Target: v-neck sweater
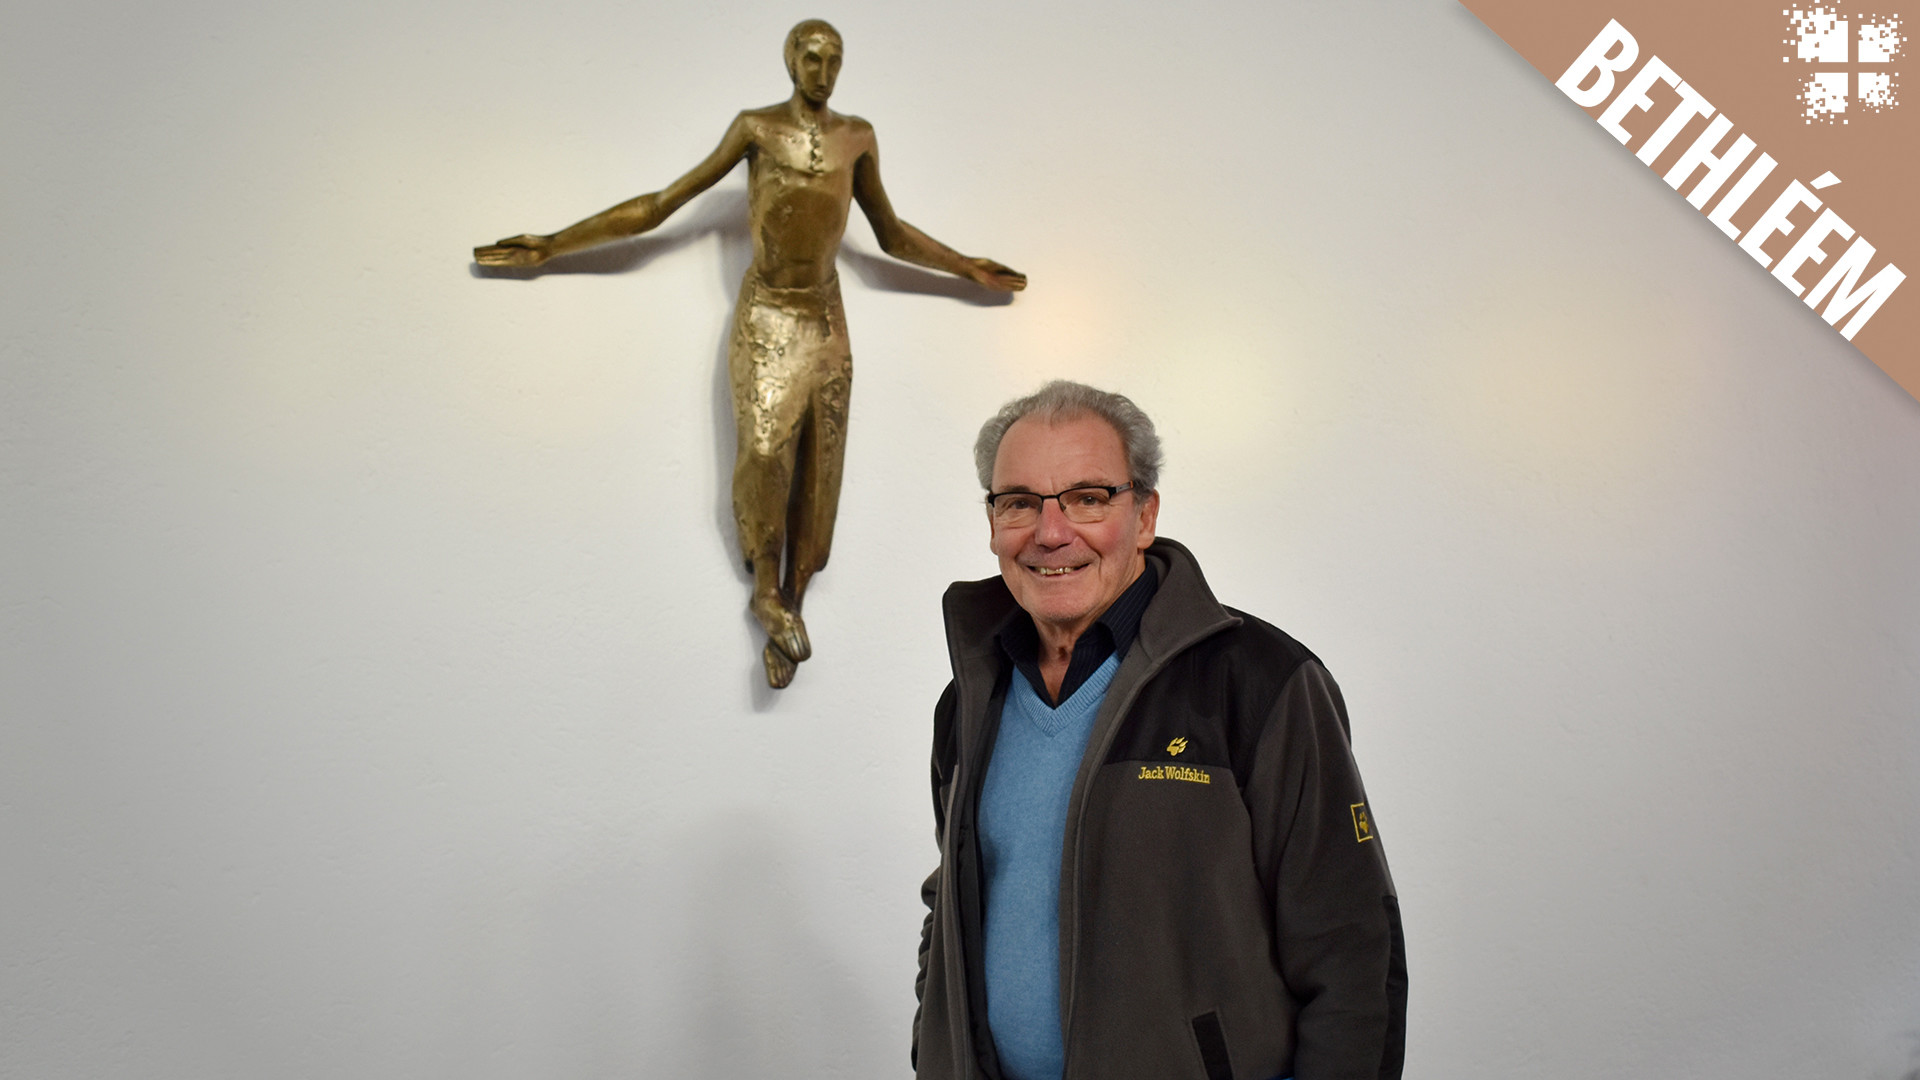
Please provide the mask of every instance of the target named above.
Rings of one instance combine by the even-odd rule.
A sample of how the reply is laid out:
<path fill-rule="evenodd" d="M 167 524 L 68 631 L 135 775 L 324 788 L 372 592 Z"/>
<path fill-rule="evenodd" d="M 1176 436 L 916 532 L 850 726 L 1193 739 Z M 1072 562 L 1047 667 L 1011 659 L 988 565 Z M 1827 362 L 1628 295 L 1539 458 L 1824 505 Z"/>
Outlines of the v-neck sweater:
<path fill-rule="evenodd" d="M 1060 1026 L 1059 901 L 1062 850 L 1069 797 L 1097 714 L 1121 661 L 1118 652 L 1111 654 L 1059 707 L 1048 706 L 1024 673 L 1016 672 L 1010 681 L 992 757 L 980 796 L 979 813 L 985 908 L 983 935 L 985 989 L 989 1024 L 1005 1080 L 1060 1080 L 1064 1065 L 1064 1041 Z"/>

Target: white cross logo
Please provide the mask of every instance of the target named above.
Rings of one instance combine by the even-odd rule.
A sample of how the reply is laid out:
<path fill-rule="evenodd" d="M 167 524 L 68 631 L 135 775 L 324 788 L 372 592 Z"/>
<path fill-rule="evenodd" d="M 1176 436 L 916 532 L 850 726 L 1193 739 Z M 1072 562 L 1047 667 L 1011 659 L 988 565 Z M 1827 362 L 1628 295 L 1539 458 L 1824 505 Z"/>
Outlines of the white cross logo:
<path fill-rule="evenodd" d="M 1783 62 L 1799 61 L 1819 67 L 1801 78 L 1799 96 L 1806 122 L 1848 123 L 1849 100 L 1861 110 L 1877 113 L 1898 105 L 1898 73 L 1886 67 L 1902 53 L 1905 40 L 1899 16 L 1856 15 L 1849 21 L 1835 8 L 1815 6 L 1810 9 L 1786 9 L 1790 35 L 1784 42 L 1791 48 Z"/>

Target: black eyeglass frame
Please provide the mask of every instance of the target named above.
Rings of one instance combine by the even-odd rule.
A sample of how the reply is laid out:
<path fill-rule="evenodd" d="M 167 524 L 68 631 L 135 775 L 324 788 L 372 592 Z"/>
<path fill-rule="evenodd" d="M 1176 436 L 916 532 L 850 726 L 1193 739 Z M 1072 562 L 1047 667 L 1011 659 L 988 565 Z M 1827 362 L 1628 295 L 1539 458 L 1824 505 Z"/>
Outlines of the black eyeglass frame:
<path fill-rule="evenodd" d="M 1035 517 L 1044 512 L 1044 503 L 1048 500 L 1054 500 L 1059 506 L 1063 514 L 1072 520 L 1072 515 L 1063 499 L 1065 495 L 1082 491 L 1101 491 L 1106 493 L 1109 503 L 1121 493 L 1135 492 L 1137 496 L 1144 491 L 1136 483 L 1130 482 L 1119 486 L 1090 484 L 1081 484 L 1059 492 L 1043 495 L 1033 491 L 1011 490 L 987 493 L 985 497 L 990 519 L 997 520 L 997 500 L 1009 496 L 1025 496 L 1037 498 L 1039 502 Z"/>

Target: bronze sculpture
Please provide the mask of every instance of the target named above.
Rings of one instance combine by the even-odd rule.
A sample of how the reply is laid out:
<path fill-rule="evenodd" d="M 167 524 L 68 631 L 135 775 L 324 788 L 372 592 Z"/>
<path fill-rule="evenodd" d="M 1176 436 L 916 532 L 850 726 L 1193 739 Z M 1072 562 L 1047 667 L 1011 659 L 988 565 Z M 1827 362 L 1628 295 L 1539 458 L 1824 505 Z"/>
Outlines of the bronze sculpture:
<path fill-rule="evenodd" d="M 785 103 L 739 113 L 713 154 L 664 190 L 636 197 L 551 235 L 519 235 L 473 251 L 484 266 L 533 267 L 557 256 L 647 232 L 746 158 L 753 258 L 738 295 L 728 353 L 738 443 L 731 495 L 741 550 L 755 577 L 750 610 L 769 638 L 761 656 L 770 686 L 785 687 L 812 649 L 800 612 L 807 583 L 827 562 L 842 475 L 851 373 L 850 354 L 835 264 L 851 201 L 858 201 L 887 255 L 969 279 L 990 290 L 1019 291 L 1027 278 L 994 260 L 961 255 L 896 217 L 881 183 L 874 132 L 868 122 L 827 108 L 845 51 L 839 32 L 822 20 L 805 20 L 789 32 L 784 53 L 794 92 Z"/>

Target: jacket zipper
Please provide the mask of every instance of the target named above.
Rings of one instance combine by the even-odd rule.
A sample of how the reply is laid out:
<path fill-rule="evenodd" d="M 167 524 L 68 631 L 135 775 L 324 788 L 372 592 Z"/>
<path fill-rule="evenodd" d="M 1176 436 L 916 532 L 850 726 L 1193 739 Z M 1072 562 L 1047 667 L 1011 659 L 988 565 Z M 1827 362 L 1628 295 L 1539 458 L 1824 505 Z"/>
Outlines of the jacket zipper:
<path fill-rule="evenodd" d="M 1072 955 L 1062 958 L 1063 984 L 1062 991 L 1063 1011 L 1067 1019 L 1062 1031 L 1063 1057 L 1063 1080 L 1071 1080 L 1073 1041 L 1070 1026 L 1075 1015 L 1074 1000 L 1081 933 L 1079 927 L 1082 858 L 1081 848 L 1086 801 L 1077 786 L 1069 800 L 1076 808 L 1075 819 L 1067 823 L 1072 838 L 1073 860 L 1069 911 L 1073 924 L 1068 938 Z M 1171 648 L 1126 689 L 1110 723 L 1105 726 L 1097 753 L 1091 760 L 1104 763 L 1121 726 L 1127 720 L 1135 702 L 1145 686 L 1175 658 L 1199 642 L 1239 623 L 1239 619 L 1231 617 L 1196 632 Z M 1090 788 L 1101 768 L 1097 763 L 1087 775 L 1087 783 Z"/>

